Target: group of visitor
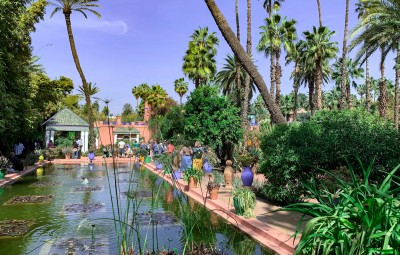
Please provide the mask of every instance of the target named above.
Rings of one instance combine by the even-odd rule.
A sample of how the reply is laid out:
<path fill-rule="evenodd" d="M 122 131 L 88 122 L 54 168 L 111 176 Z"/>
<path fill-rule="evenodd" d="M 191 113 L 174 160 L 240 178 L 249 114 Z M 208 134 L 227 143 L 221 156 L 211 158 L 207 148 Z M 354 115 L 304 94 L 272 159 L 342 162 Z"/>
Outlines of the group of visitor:
<path fill-rule="evenodd" d="M 81 157 L 82 151 L 82 141 L 79 137 L 75 142 L 74 140 L 73 147 L 73 158 L 78 159 L 82 158 Z"/>
<path fill-rule="evenodd" d="M 201 159 L 203 156 L 204 151 L 205 153 L 205 148 L 201 146 L 201 142 L 197 141 L 196 140 L 195 145 L 193 148 L 184 146 L 185 147 L 182 147 L 179 153 L 181 157 L 180 169 L 181 171 L 185 171 L 189 168 L 193 166 L 193 161 L 197 159 Z M 201 165 L 202 161 L 200 160 L 199 164 Z"/>

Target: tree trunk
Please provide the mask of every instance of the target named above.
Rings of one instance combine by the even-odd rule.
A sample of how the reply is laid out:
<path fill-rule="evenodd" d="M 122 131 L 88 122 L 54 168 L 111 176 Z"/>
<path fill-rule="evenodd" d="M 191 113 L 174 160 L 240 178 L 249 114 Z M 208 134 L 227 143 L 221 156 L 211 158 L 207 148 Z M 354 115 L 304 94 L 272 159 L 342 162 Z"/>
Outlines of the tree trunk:
<path fill-rule="evenodd" d="M 235 80 L 237 88 L 237 93 L 238 97 L 237 100 L 237 104 L 240 105 L 242 116 L 243 118 L 244 106 L 243 100 L 244 96 L 244 93 L 242 89 L 241 80 L 241 76 L 240 78 L 241 72 L 241 67 L 239 62 L 236 62 L 236 69 Z M 239 7 L 238 0 L 236 0 L 235 6 L 236 26 L 236 33 L 238 41 L 240 42 L 240 28 L 239 11 Z M 245 125 L 242 118 L 242 127 L 246 126 Z"/>
<path fill-rule="evenodd" d="M 268 91 L 267 87 L 261 75 L 258 71 L 256 67 L 237 39 L 231 28 L 216 4 L 214 0 L 204 0 L 212 15 L 219 29 L 227 42 L 234 53 L 238 58 L 242 66 L 248 73 L 257 87 L 271 115 L 271 121 L 274 123 L 286 123 L 281 111 L 274 102 Z"/>
<path fill-rule="evenodd" d="M 280 63 L 280 56 L 281 54 L 280 49 L 276 51 L 276 67 L 275 72 L 276 70 L 275 78 L 276 84 L 276 88 L 275 103 L 280 107 L 281 89 L 281 81 L 282 71 Z"/>
<path fill-rule="evenodd" d="M 398 114 L 399 108 L 399 94 L 398 96 L 399 92 L 400 72 L 400 49 L 398 46 L 397 51 L 396 65 L 395 74 L 395 85 L 394 90 L 395 88 L 394 103 L 394 118 L 395 128 L 398 129 L 399 125 L 399 112 Z"/>
<path fill-rule="evenodd" d="M 367 56 L 365 61 L 366 67 L 366 82 L 365 80 L 366 88 L 366 111 L 370 112 L 370 83 L 369 66 L 369 61 Z"/>
<path fill-rule="evenodd" d="M 293 84 L 294 90 L 294 99 L 293 116 L 293 121 L 297 121 L 297 110 L 298 98 L 299 82 L 298 84 L 300 73 L 300 67 L 298 62 L 296 60 L 295 65 L 295 71 L 294 86 Z"/>
<path fill-rule="evenodd" d="M 322 108 L 322 61 L 320 57 L 317 61 L 316 66 L 316 73 L 315 90 L 316 98 L 317 110 L 321 110 Z"/>
<path fill-rule="evenodd" d="M 251 80 L 250 76 L 246 73 L 245 80 L 244 94 L 243 101 L 242 118 L 242 122 L 244 129 L 247 125 L 247 120 L 248 114 L 249 102 L 250 84 Z M 247 0 L 247 34 L 246 51 L 249 57 L 251 58 L 252 54 L 252 47 L 251 26 L 251 0 Z"/>
<path fill-rule="evenodd" d="M 309 82 L 309 105 L 312 117 L 313 116 L 315 115 L 314 98 L 314 81 L 313 79 L 309 79 L 308 84 Z"/>
<path fill-rule="evenodd" d="M 347 67 L 346 63 L 347 57 L 347 39 L 348 27 L 349 5 L 349 0 L 346 0 L 345 21 L 344 33 L 343 44 L 342 56 L 341 77 L 341 81 L 340 86 L 341 92 L 340 109 L 345 109 L 346 107 L 346 97 L 347 99 L 349 109 L 350 107 L 351 95 L 350 88 L 350 84 L 347 84 Z"/>
<path fill-rule="evenodd" d="M 182 105 L 182 99 L 183 95 L 180 95 L 180 105 Z"/>
<path fill-rule="evenodd" d="M 381 76 L 380 87 L 379 106 L 379 113 L 380 117 L 385 117 L 386 113 L 386 90 L 385 71 L 385 65 L 384 60 L 385 62 L 384 55 L 384 49 L 381 49 L 381 57 L 380 66 Z"/>
<path fill-rule="evenodd" d="M 271 79 L 270 92 L 271 96 L 275 101 L 275 90 L 276 76 L 275 78 L 276 72 L 275 68 L 276 66 L 276 62 L 275 57 L 276 59 L 276 54 L 272 51 L 270 54 L 270 81 Z"/>
<path fill-rule="evenodd" d="M 80 64 L 75 44 L 73 35 L 71 22 L 69 13 L 64 13 L 67 29 L 72 55 L 78 72 L 82 81 L 82 85 L 84 92 L 85 99 L 87 110 L 88 108 L 89 140 L 89 145 L 90 150 L 94 150 L 96 145 L 96 143 L 94 133 L 94 125 L 93 112 L 91 104 L 91 100 L 88 85 Z"/>
<path fill-rule="evenodd" d="M 324 26 L 322 24 L 322 18 L 321 7 L 320 0 L 317 0 L 318 11 L 319 15 L 319 23 L 320 27 Z"/>

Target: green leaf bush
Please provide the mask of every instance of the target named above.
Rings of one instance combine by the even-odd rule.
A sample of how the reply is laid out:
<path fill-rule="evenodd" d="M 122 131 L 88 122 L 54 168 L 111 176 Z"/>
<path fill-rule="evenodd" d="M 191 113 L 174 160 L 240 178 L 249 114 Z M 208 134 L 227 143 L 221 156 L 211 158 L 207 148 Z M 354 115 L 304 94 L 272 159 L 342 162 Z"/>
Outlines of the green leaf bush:
<path fill-rule="evenodd" d="M 326 189 L 321 189 L 318 178 L 312 178 L 311 183 L 304 183 L 310 193 L 318 199 L 318 203 L 312 202 L 293 204 L 281 209 L 281 211 L 288 211 L 301 213 L 306 217 L 301 217 L 295 236 L 301 235 L 300 241 L 296 247 L 295 254 L 347 254 L 351 255 L 372 254 L 400 254 L 400 202 L 398 177 L 394 176 L 400 166 L 395 167 L 390 173 L 382 172 L 386 177 L 380 184 L 376 184 L 370 179 L 373 171 L 373 160 L 366 169 L 361 162 L 357 165 L 362 172 L 362 180 L 357 177 L 353 167 L 348 167 L 351 178 L 350 182 L 343 181 L 330 172 L 322 170 L 324 174 L 331 175 L 337 182 L 340 189 L 334 193 L 330 192 Z M 303 230 L 299 230 L 303 220 L 307 222 Z"/>
<path fill-rule="evenodd" d="M 358 165 L 357 157 L 363 162 L 369 162 L 372 158 L 376 158 L 372 175 L 376 181 L 381 180 L 385 177 L 377 170 L 390 169 L 400 163 L 400 136 L 391 123 L 362 110 L 346 110 L 344 111 L 321 111 L 307 123 L 295 123 L 284 125 L 278 125 L 262 139 L 261 147 L 264 161 L 260 165 L 259 171 L 263 173 L 268 181 L 263 188 L 262 193 L 269 201 L 279 204 L 288 204 L 300 201 L 306 192 L 303 183 L 310 179 L 316 168 L 331 170 L 338 169 L 349 164 L 354 166 Z M 354 168 L 355 174 L 362 175 L 361 168 Z"/>

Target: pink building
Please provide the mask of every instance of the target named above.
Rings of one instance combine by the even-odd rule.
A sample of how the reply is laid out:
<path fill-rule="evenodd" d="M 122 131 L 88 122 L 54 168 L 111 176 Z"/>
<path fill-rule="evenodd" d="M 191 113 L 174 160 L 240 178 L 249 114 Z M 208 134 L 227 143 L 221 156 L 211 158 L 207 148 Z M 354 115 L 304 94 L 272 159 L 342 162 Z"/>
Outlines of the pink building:
<path fill-rule="evenodd" d="M 95 129 L 98 130 L 98 136 L 96 141 L 96 145 L 98 149 L 101 145 L 109 145 L 113 143 L 115 144 L 122 140 L 134 142 L 135 140 L 139 142 L 143 139 L 147 142 L 150 138 L 150 131 L 147 122 L 143 121 L 127 122 L 121 122 L 121 116 L 117 116 L 116 119 L 110 119 L 110 122 L 104 121 L 99 121 L 95 123 Z"/>

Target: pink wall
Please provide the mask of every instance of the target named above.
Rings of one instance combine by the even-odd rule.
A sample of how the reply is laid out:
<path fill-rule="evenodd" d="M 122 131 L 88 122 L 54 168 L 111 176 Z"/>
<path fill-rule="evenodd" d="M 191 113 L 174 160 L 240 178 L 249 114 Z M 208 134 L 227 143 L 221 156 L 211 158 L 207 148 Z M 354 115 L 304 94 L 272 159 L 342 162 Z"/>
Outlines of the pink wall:
<path fill-rule="evenodd" d="M 98 148 L 102 145 L 108 145 L 112 143 L 114 139 L 114 132 L 113 134 L 114 129 L 119 128 L 127 128 L 131 127 L 136 129 L 140 132 L 139 135 L 140 139 L 144 138 L 146 142 L 149 141 L 151 134 L 147 123 L 143 121 L 132 122 L 123 124 L 121 121 L 121 116 L 117 116 L 117 118 L 115 119 L 110 119 L 110 125 L 109 124 L 108 126 L 107 121 L 99 121 L 95 123 L 95 129 L 96 127 L 99 131 Z M 110 126 L 110 130 L 109 131 L 109 126 Z M 111 132 L 111 136 L 110 138 L 110 134 Z M 132 136 L 133 138 L 133 133 Z"/>

